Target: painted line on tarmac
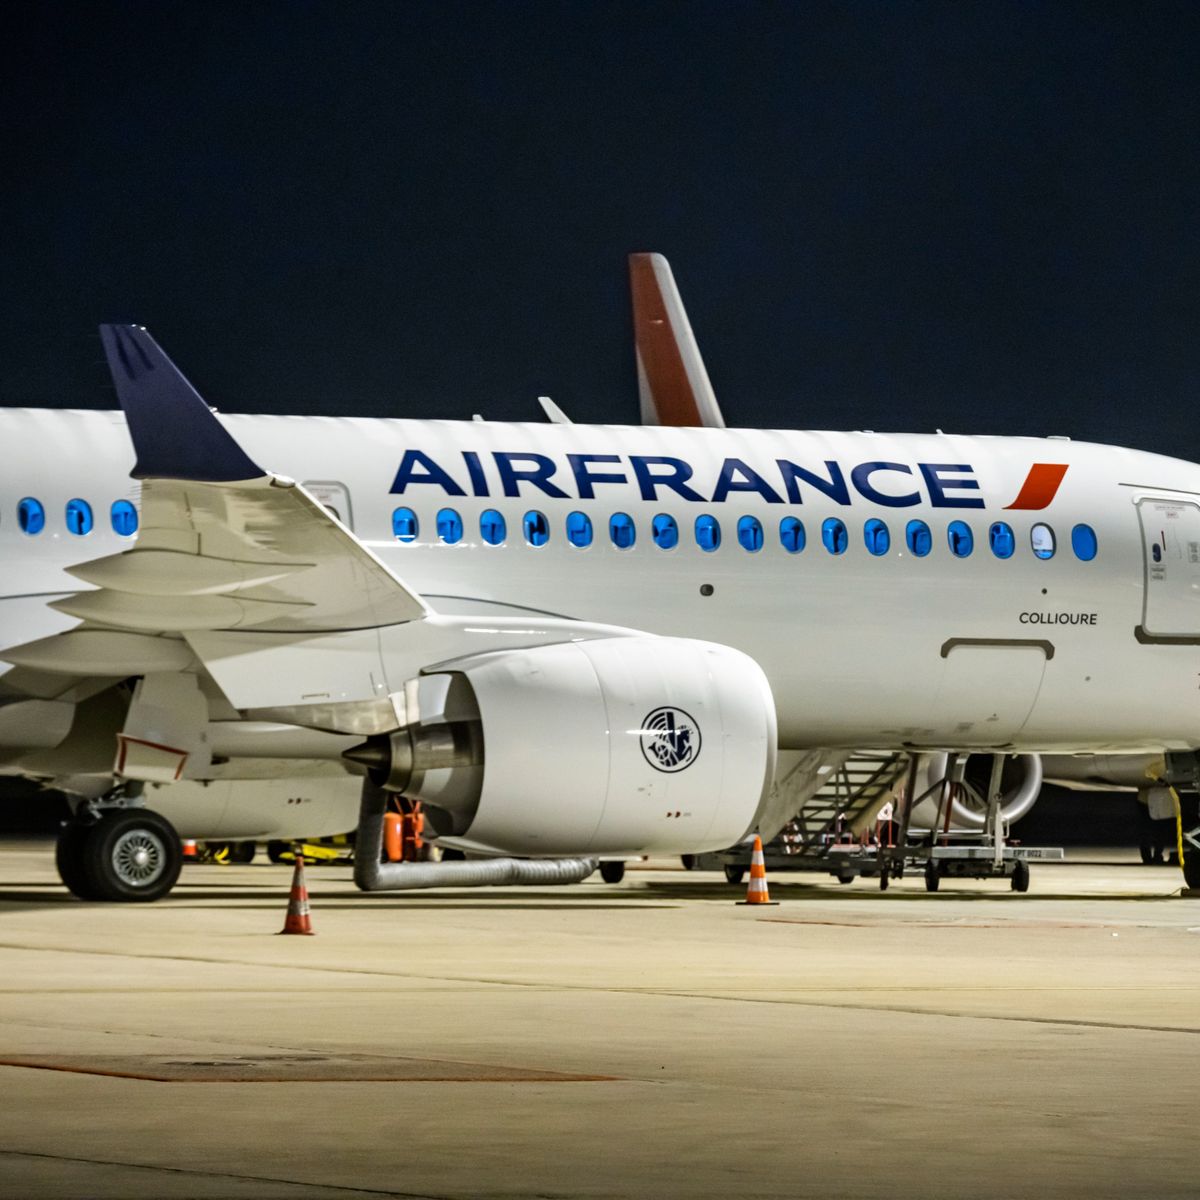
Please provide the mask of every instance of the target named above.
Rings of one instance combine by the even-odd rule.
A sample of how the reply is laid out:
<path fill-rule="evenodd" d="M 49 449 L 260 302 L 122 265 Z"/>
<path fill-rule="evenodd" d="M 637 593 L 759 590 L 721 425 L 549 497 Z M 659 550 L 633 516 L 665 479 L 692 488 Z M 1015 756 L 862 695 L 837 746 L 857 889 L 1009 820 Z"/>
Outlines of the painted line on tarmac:
<path fill-rule="evenodd" d="M 234 1181 L 292 1186 L 298 1189 L 319 1190 L 346 1197 L 367 1196 L 397 1197 L 401 1200 L 458 1200 L 454 1195 L 442 1193 L 412 1192 L 361 1187 L 352 1187 L 271 1176 L 218 1171 L 201 1170 L 121 1160 L 113 1160 L 33 1151 L 0 1147 L 0 1156 L 17 1157 L 94 1166 L 104 1166 L 162 1173 L 202 1179 L 226 1179 Z"/>

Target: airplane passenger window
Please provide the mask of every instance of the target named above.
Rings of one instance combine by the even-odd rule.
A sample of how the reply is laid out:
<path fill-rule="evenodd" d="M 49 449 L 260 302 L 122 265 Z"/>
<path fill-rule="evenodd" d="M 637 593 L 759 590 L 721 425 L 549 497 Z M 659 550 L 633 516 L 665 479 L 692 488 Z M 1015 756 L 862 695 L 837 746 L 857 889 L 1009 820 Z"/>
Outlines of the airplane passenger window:
<path fill-rule="evenodd" d="M 636 533 L 634 523 L 628 514 L 619 512 L 612 515 L 609 522 L 610 536 L 612 542 L 617 548 L 624 549 L 630 548 L 635 544 Z"/>
<path fill-rule="evenodd" d="M 437 533 L 441 541 L 447 544 L 455 544 L 461 541 L 464 532 L 462 519 L 456 510 L 445 508 L 438 512 L 436 520 Z"/>
<path fill-rule="evenodd" d="M 1041 523 L 1034 525 L 1031 530 L 1031 543 L 1035 556 L 1042 560 L 1050 559 L 1054 555 L 1056 546 L 1054 533 L 1048 525 Z"/>
<path fill-rule="evenodd" d="M 848 536 L 846 528 L 843 522 L 836 518 L 827 518 L 822 524 L 822 541 L 826 548 L 831 554 L 840 555 L 846 551 L 848 543 Z"/>
<path fill-rule="evenodd" d="M 1082 561 L 1092 561 L 1096 556 L 1098 548 L 1097 538 L 1093 529 L 1087 524 L 1078 524 L 1073 527 L 1071 537 L 1073 550 L 1077 558 Z"/>
<path fill-rule="evenodd" d="M 40 501 L 30 497 L 25 497 L 18 503 L 18 521 L 20 529 L 25 533 L 32 536 L 38 534 L 43 530 L 45 523 L 45 514 L 43 506 Z"/>
<path fill-rule="evenodd" d="M 738 540 L 744 549 L 751 552 L 758 552 L 763 546 L 763 532 L 761 522 L 753 516 L 745 515 L 738 520 L 737 533 Z"/>
<path fill-rule="evenodd" d="M 906 543 L 911 553 L 917 557 L 923 557 L 929 554 L 932 548 L 932 537 L 928 525 L 923 521 L 915 519 L 908 522 L 906 529 Z"/>
<path fill-rule="evenodd" d="M 1015 539 L 1012 528 L 1006 522 L 996 522 L 989 528 L 989 545 L 995 556 L 1001 559 L 1009 559 L 1015 551 Z"/>
<path fill-rule="evenodd" d="M 582 548 L 590 545 L 593 538 L 593 531 L 591 519 L 584 513 L 579 511 L 573 511 L 567 516 L 566 527 L 567 539 L 571 545 Z"/>
<path fill-rule="evenodd" d="M 392 524 L 394 536 L 399 540 L 407 543 L 415 541 L 418 535 L 419 527 L 416 515 L 410 508 L 402 507 L 394 510 L 392 517 Z"/>
<path fill-rule="evenodd" d="M 864 536 L 866 547 L 873 556 L 881 556 L 886 554 L 890 548 L 890 534 L 887 526 L 882 520 L 871 518 L 864 525 Z"/>
<path fill-rule="evenodd" d="M 662 549 L 671 549 L 678 545 L 679 538 L 678 527 L 675 519 L 667 514 L 657 514 L 652 521 L 652 537 L 655 543 Z"/>
<path fill-rule="evenodd" d="M 528 544 L 532 546 L 543 546 L 549 539 L 549 527 L 546 517 L 540 511 L 532 510 L 525 514 L 523 521 L 524 536 Z"/>
<path fill-rule="evenodd" d="M 803 550 L 806 544 L 806 533 L 802 522 L 796 517 L 790 516 L 782 519 L 780 523 L 780 538 L 783 548 L 790 553 L 797 553 Z"/>
<path fill-rule="evenodd" d="M 721 541 L 721 534 L 719 522 L 714 516 L 706 514 L 697 517 L 695 523 L 695 536 L 697 544 L 703 551 L 712 552 L 719 548 Z"/>
<path fill-rule="evenodd" d="M 122 499 L 116 501 L 111 505 L 110 514 L 112 528 L 119 536 L 131 536 L 137 531 L 138 523 L 138 516 L 136 510 L 131 502 Z"/>
<path fill-rule="evenodd" d="M 90 533 L 93 527 L 93 517 L 90 505 L 84 500 L 76 498 L 69 501 L 66 508 L 66 522 L 68 530 L 79 537 Z"/>
<path fill-rule="evenodd" d="M 480 533 L 484 542 L 490 545 L 501 545 L 506 539 L 506 521 L 502 514 L 494 509 L 487 509 L 480 515 Z"/>
<path fill-rule="evenodd" d="M 951 552 L 958 557 L 967 557 L 973 552 L 973 534 L 969 526 L 964 521 L 952 521 L 948 528 L 948 540 Z"/>

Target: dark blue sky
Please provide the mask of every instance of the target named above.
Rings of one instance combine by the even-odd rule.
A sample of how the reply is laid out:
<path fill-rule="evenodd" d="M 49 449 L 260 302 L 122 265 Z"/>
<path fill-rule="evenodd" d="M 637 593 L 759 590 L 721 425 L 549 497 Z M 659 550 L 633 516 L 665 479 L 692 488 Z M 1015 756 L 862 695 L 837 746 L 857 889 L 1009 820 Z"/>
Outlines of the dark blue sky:
<path fill-rule="evenodd" d="M 1072 434 L 1200 458 L 1195 411 L 1200 379 L 1200 8 L 1194 4 L 376 3 L 10 3 L 0 18 L 0 238 L 5 319 L 0 334 L 0 404 L 111 405 L 95 324 L 106 319 L 144 322 L 212 402 L 227 410 L 533 419 L 537 393 L 548 392 L 577 420 L 637 420 L 624 255 L 652 248 L 671 258 L 727 418 L 732 424 Z"/>

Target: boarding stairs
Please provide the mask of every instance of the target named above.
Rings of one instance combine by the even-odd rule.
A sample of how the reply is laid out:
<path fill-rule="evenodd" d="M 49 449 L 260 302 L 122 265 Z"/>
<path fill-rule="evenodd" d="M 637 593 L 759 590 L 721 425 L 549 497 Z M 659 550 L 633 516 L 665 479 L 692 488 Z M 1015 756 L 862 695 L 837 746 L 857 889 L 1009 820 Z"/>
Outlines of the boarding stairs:
<path fill-rule="evenodd" d="M 826 858 L 833 847 L 858 841 L 861 834 L 890 800 L 909 760 L 905 753 L 866 752 L 849 756 L 829 777 L 774 840 L 777 848 L 789 857 Z"/>

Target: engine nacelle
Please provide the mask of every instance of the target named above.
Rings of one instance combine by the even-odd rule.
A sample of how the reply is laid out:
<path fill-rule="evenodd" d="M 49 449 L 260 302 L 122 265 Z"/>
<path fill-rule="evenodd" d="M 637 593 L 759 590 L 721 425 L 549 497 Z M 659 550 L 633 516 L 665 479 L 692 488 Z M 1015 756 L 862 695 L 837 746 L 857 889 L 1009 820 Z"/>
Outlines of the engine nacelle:
<path fill-rule="evenodd" d="M 1036 753 L 1006 756 L 1000 783 L 1000 812 L 1006 823 L 1011 824 L 1028 813 L 1039 796 L 1043 779 L 1041 759 Z M 968 790 L 955 788 L 951 799 L 950 828 L 964 830 L 981 830 L 985 828 L 987 817 L 986 803 L 979 804 Z M 974 792 L 985 798 L 990 781 L 992 755 L 973 754 L 966 757 L 964 778 Z M 920 795 L 946 774 L 947 754 L 925 755 L 917 775 L 916 794 Z M 934 793 L 916 806 L 910 818 L 911 828 L 928 830 L 936 822 L 940 795 Z"/>
<path fill-rule="evenodd" d="M 496 652 L 421 677 L 405 690 L 409 726 L 349 752 L 347 757 L 368 766 L 375 782 L 424 802 L 431 827 L 438 834 L 519 855 L 680 853 L 722 848 L 735 843 L 753 826 L 775 772 L 776 712 L 766 676 L 753 660 L 729 647 L 685 639 L 633 636 L 598 639 Z"/>

